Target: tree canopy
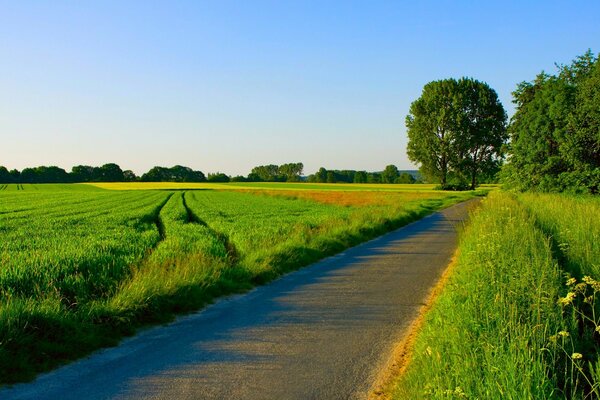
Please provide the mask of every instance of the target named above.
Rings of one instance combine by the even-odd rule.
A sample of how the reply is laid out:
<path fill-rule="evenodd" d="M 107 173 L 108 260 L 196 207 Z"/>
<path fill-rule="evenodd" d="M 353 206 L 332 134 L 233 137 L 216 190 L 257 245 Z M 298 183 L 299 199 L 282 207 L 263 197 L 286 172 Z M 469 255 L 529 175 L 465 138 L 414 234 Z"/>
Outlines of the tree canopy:
<path fill-rule="evenodd" d="M 597 194 L 600 190 L 600 59 L 590 51 L 578 57 L 569 65 L 559 65 L 557 75 L 551 75 L 541 72 L 532 82 L 521 82 L 513 93 L 513 102 L 517 107 L 509 127 L 511 141 L 509 147 L 509 162 L 503 167 L 502 180 L 506 186 L 521 190 L 593 192 Z"/>
<path fill-rule="evenodd" d="M 279 165 L 272 164 L 257 166 L 253 168 L 248 176 L 248 180 L 252 181 L 275 182 L 296 182 L 300 181 L 304 166 L 302 162 L 290 163 Z"/>
<path fill-rule="evenodd" d="M 407 152 L 410 160 L 420 165 L 420 171 L 424 176 L 438 180 L 445 188 L 450 179 L 463 183 L 468 182 L 473 190 L 476 186 L 479 176 L 492 174 L 499 170 L 503 145 L 507 141 L 506 126 L 506 113 L 495 91 L 485 83 L 471 78 L 449 79 L 430 82 L 424 87 L 420 98 L 412 103 L 406 121 L 409 139 Z"/>

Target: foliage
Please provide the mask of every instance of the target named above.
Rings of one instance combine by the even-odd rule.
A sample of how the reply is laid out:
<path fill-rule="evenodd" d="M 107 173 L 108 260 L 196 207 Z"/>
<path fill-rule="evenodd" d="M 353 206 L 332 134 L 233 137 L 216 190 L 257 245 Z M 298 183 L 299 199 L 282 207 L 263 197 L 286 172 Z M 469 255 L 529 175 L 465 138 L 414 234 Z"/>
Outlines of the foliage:
<path fill-rule="evenodd" d="M 272 164 L 259 166 L 253 168 L 247 179 L 248 181 L 261 182 L 296 182 L 300 181 L 304 166 L 300 163 L 290 163 L 279 165 Z"/>
<path fill-rule="evenodd" d="M 420 170 L 427 178 L 436 178 L 444 188 L 447 184 L 449 175 L 453 173 L 462 180 L 469 181 L 472 190 L 476 186 L 478 177 L 483 174 L 490 174 L 497 170 L 502 157 L 502 147 L 506 140 L 505 126 L 506 114 L 495 91 L 485 83 L 469 78 L 462 78 L 458 80 L 448 79 L 430 82 L 424 87 L 420 98 L 412 103 L 406 121 L 409 141 L 407 151 L 410 160 L 420 164 Z"/>
<path fill-rule="evenodd" d="M 195 171 L 188 167 L 177 165 L 170 168 L 155 166 L 146 173 L 141 176 L 140 181 L 145 182 L 202 182 L 206 181 L 205 175 L 200 171 Z"/>
<path fill-rule="evenodd" d="M 406 172 L 403 172 L 399 174 L 399 176 L 395 179 L 394 183 L 401 184 L 412 184 L 416 182 L 416 180 L 414 176 Z"/>
<path fill-rule="evenodd" d="M 400 173 L 398 169 L 395 165 L 387 165 L 381 175 L 382 184 L 383 183 L 395 183 L 397 178 L 399 177 Z M 411 182 L 407 182 L 405 183 L 409 183 Z"/>
<path fill-rule="evenodd" d="M 533 82 L 521 82 L 513 94 L 516 110 L 509 127 L 511 142 L 509 148 L 510 157 L 502 172 L 502 180 L 507 186 L 519 190 L 562 191 L 598 193 L 600 189 L 600 59 L 589 51 L 582 56 L 576 58 L 570 65 L 560 66 L 558 75 L 539 74 Z"/>
<path fill-rule="evenodd" d="M 209 173 L 208 176 L 207 181 L 210 182 L 228 182 L 232 179 L 229 176 L 224 173 L 218 172 L 214 173 Z"/>
<path fill-rule="evenodd" d="M 328 170 L 322 167 L 314 174 L 308 176 L 307 181 L 311 183 L 412 183 L 416 182 L 416 178 L 414 176 L 417 171 L 399 171 L 395 165 L 388 165 L 383 172 L 373 172 L 350 170 Z M 396 182 L 397 178 L 402 174 L 406 174 L 410 175 L 415 179 L 411 179 L 407 177 L 403 178 L 402 182 Z"/>

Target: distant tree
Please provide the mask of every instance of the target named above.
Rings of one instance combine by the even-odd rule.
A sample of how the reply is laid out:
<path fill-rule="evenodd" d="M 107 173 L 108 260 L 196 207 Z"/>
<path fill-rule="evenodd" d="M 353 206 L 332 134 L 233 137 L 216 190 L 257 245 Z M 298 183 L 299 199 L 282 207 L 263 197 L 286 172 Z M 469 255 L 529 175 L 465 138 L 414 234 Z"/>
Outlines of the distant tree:
<path fill-rule="evenodd" d="M 412 184 L 416 182 L 416 179 L 411 174 L 406 172 L 401 172 L 397 178 L 396 177 L 395 183 L 402 184 Z"/>
<path fill-rule="evenodd" d="M 26 168 L 21 172 L 19 182 L 24 183 L 61 183 L 70 182 L 70 177 L 64 169 L 54 166 L 38 166 L 40 167 Z"/>
<path fill-rule="evenodd" d="M 302 174 L 304 168 L 303 163 L 299 162 L 300 163 L 292 163 L 284 164 L 278 167 L 278 176 L 283 176 L 287 182 L 297 182 L 301 180 L 300 178 Z"/>
<path fill-rule="evenodd" d="M 124 177 L 122 169 L 118 165 L 114 163 L 105 164 L 99 168 L 99 181 L 106 182 L 124 182 Z"/>
<path fill-rule="evenodd" d="M 367 181 L 367 172 L 365 171 L 357 171 L 354 176 L 353 182 L 356 183 L 366 183 Z"/>
<path fill-rule="evenodd" d="M 369 173 L 367 176 L 367 183 L 381 183 L 381 174 L 375 173 Z"/>
<path fill-rule="evenodd" d="M 475 187 L 478 174 L 491 168 L 497 168 L 502 155 L 501 151 L 506 139 L 505 127 L 506 121 L 506 114 L 495 91 L 485 83 L 468 78 L 463 78 L 459 80 L 451 79 L 430 82 L 424 87 L 421 97 L 412 103 L 406 121 L 409 139 L 407 152 L 410 160 L 419 164 L 422 174 L 429 178 L 434 177 L 445 187 L 450 171 L 456 178 L 470 179 L 472 188 Z"/>
<path fill-rule="evenodd" d="M 144 182 L 160 182 L 169 181 L 170 177 L 170 173 L 168 168 L 157 166 L 155 166 L 141 176 L 140 180 Z"/>
<path fill-rule="evenodd" d="M 258 178 L 259 181 L 269 182 L 278 181 L 284 181 L 285 177 L 281 176 L 279 173 L 279 166 L 272 164 L 268 164 L 270 165 L 265 165 L 254 167 L 251 172 L 252 175 Z"/>
<path fill-rule="evenodd" d="M 248 182 L 260 182 L 261 180 L 260 176 L 257 174 L 253 172 L 252 172 L 248 174 L 247 178 L 246 178 Z"/>
<path fill-rule="evenodd" d="M 207 178 L 208 182 L 230 182 L 230 177 L 223 173 L 217 172 L 215 173 L 209 173 Z"/>
<path fill-rule="evenodd" d="M 123 170 L 123 177 L 125 182 L 134 182 L 138 180 L 138 178 L 133 171 L 129 170 L 125 170 L 124 172 Z"/>
<path fill-rule="evenodd" d="M 243 176 L 239 175 L 231 178 L 231 182 L 248 182 L 249 180 L 249 179 Z"/>
<path fill-rule="evenodd" d="M 396 180 L 399 176 L 399 172 L 398 168 L 394 165 L 387 165 L 382 173 L 382 182 L 385 183 L 395 183 Z"/>
<path fill-rule="evenodd" d="M 320 183 L 324 183 L 327 182 L 328 176 L 328 171 L 323 167 L 322 167 L 317 171 L 316 176 L 316 182 Z"/>
<path fill-rule="evenodd" d="M 99 168 L 90 166 L 82 165 L 72 166 L 71 173 L 71 178 L 73 182 L 90 182 L 99 181 L 101 177 Z"/>
<path fill-rule="evenodd" d="M 336 183 L 335 171 L 327 171 L 326 178 L 326 182 L 329 183 Z"/>
<path fill-rule="evenodd" d="M 141 176 L 140 180 L 146 182 L 205 182 L 206 178 L 203 172 L 194 170 L 188 167 L 176 165 L 170 168 L 156 166 L 152 168 L 146 173 Z"/>
<path fill-rule="evenodd" d="M 11 182 L 16 183 L 21 182 L 21 173 L 17 169 L 13 169 L 9 171 L 9 174 L 11 178 Z"/>
<path fill-rule="evenodd" d="M 12 183 L 12 178 L 8 170 L 4 166 L 0 166 L 0 183 Z"/>

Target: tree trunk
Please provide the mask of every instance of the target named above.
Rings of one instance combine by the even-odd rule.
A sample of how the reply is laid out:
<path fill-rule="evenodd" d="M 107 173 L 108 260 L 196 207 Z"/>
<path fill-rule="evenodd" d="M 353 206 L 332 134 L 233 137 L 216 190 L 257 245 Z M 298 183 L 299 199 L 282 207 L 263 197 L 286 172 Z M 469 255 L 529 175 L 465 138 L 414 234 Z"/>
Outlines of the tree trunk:
<path fill-rule="evenodd" d="M 446 184 L 447 180 L 447 165 L 446 156 L 444 155 L 442 156 L 441 165 L 441 184 L 443 188 Z"/>

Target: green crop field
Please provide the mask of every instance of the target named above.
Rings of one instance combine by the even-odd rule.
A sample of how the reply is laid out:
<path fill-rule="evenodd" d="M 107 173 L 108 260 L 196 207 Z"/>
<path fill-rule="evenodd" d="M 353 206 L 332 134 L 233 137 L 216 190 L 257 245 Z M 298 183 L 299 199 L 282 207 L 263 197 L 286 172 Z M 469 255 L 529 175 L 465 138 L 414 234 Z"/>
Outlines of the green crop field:
<path fill-rule="evenodd" d="M 396 399 L 443 398 L 517 399 L 576 398 L 600 398 L 600 367 L 599 356 L 600 308 L 598 299 L 600 289 L 600 197 L 525 193 L 517 195 L 497 191 L 486 198 L 462 235 L 457 264 L 444 290 L 427 316 L 422 330 L 418 335 L 409 366 L 392 391 Z"/>
<path fill-rule="evenodd" d="M 220 295 L 242 291 L 419 218 L 437 209 L 471 197 L 473 193 L 447 193 L 416 185 L 398 190 L 371 190 L 370 185 L 356 186 L 351 190 L 333 185 L 202 185 L 194 190 L 180 190 L 190 186 L 183 184 L 105 184 L 99 185 L 69 184 L 10 185 L 0 187 L 0 383 L 6 383 L 29 379 L 36 374 L 101 347 L 115 344 L 119 338 L 146 324 L 167 321 L 177 313 L 196 310 Z M 236 190 L 208 190 L 216 187 Z"/>

